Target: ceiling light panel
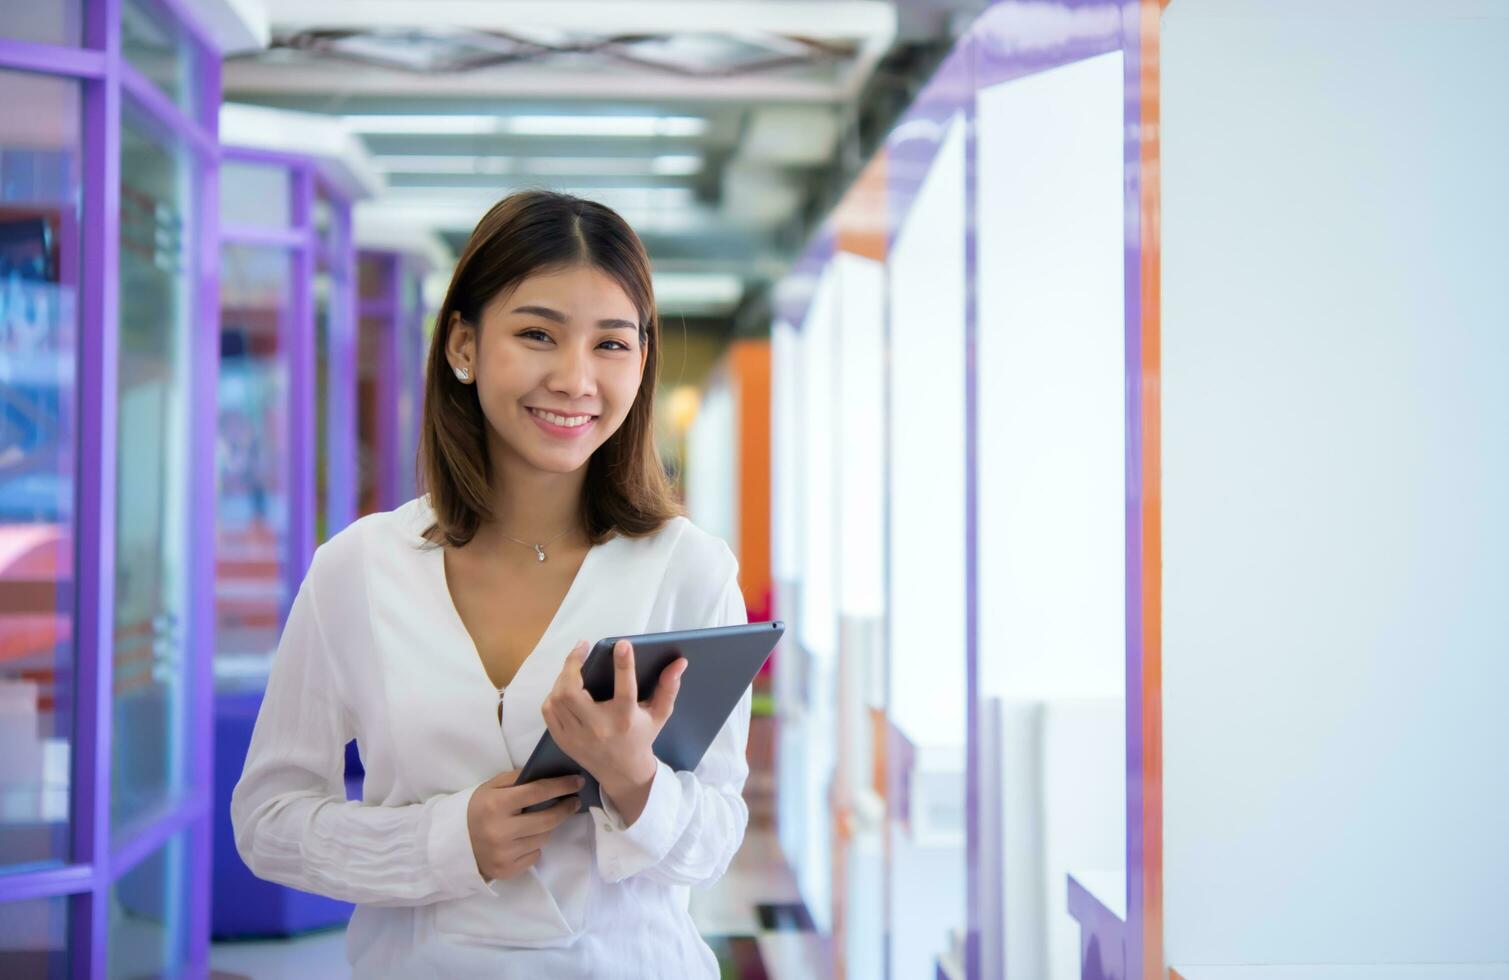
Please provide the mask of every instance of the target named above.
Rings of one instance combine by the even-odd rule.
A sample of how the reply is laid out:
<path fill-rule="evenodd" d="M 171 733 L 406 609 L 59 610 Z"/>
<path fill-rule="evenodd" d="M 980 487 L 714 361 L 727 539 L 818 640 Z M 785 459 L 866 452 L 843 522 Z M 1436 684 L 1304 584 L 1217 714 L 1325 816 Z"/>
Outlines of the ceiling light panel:
<path fill-rule="evenodd" d="M 671 137 L 686 138 L 700 136 L 707 130 L 708 122 L 705 118 L 692 116 L 565 115 L 531 115 L 499 116 L 480 114 L 363 114 L 344 117 L 349 127 L 357 133 L 380 135 L 462 135 L 511 134 L 535 136 L 632 137 Z"/>

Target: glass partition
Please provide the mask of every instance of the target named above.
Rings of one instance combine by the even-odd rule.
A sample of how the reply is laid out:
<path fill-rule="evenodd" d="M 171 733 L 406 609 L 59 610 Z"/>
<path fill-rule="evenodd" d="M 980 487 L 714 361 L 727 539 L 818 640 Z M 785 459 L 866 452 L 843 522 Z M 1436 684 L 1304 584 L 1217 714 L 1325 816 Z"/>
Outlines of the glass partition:
<path fill-rule="evenodd" d="M 45 978 L 49 980 L 62 980 L 69 975 L 70 959 L 68 947 L 69 910 L 67 897 L 60 897 L 26 900 L 0 904 L 0 975 L 9 978 Z"/>
<path fill-rule="evenodd" d="M 293 295 L 294 260 L 287 249 L 271 245 L 227 244 L 222 247 L 219 409 L 215 668 L 222 683 L 244 674 L 262 681 L 279 636 L 283 613 L 290 604 L 287 537 L 290 505 L 289 383 L 288 340 L 294 324 Z"/>
<path fill-rule="evenodd" d="M 0 747 L 0 870 L 69 860 L 70 759 L 74 741 L 74 677 L 77 660 L 73 627 L 76 475 L 80 276 L 81 95 L 78 81 L 0 70 L 0 171 Z"/>
<path fill-rule="evenodd" d="M 292 227 L 292 178 L 287 167 L 263 162 L 229 159 L 222 163 L 220 187 L 220 222 L 225 233 L 233 235 L 236 230 L 249 228 L 286 229 Z"/>
<path fill-rule="evenodd" d="M 188 115 L 194 114 L 198 96 L 193 87 L 193 61 L 195 53 L 183 27 L 163 10 L 155 0 L 123 0 L 121 8 L 121 53 L 126 63 L 139 72 Z"/>
<path fill-rule="evenodd" d="M 0 5 L 0 38 L 75 47 L 82 44 L 86 0 L 54 0 L 46 3 L 7 2 Z"/>
<path fill-rule="evenodd" d="M 117 469 L 112 830 L 116 837 L 132 831 L 138 821 L 174 803 L 183 790 L 186 757 L 185 696 L 186 543 L 188 534 L 189 332 L 195 295 L 189 261 L 193 249 L 195 163 L 176 136 L 164 132 L 127 101 L 121 124 L 119 363 L 117 405 Z"/>
<path fill-rule="evenodd" d="M 318 179 L 311 217 L 315 236 L 315 272 L 312 285 L 314 304 L 316 454 L 315 459 L 315 542 L 321 543 L 346 526 L 356 515 L 358 476 L 357 470 L 358 352 L 356 341 L 355 258 L 349 246 L 349 204 L 333 195 Z"/>
<path fill-rule="evenodd" d="M 178 834 L 117 880 L 109 891 L 109 954 L 106 975 L 112 980 L 135 980 L 146 977 L 167 977 L 184 975 L 189 946 L 187 897 L 182 885 L 187 870 L 188 852 L 186 835 Z"/>
<path fill-rule="evenodd" d="M 211 581 L 210 514 L 213 423 L 214 270 L 202 247 L 215 230 L 214 202 L 203 200 L 219 166 L 214 137 L 193 107 L 220 105 L 218 71 L 198 71 L 218 57 L 189 22 L 196 5 L 139 0 L 0 4 L 0 750 L 0 976 L 200 975 L 206 968 L 208 929 L 191 928 L 187 914 L 208 906 L 209 862 L 189 859 L 209 851 Z M 126 927 L 131 883 L 153 875 L 175 940 L 154 957 L 140 957 L 140 934 Z"/>
<path fill-rule="evenodd" d="M 982 929 L 1003 929 L 1007 975 L 1069 980 L 1080 977 L 1080 927 L 1066 909 L 1069 874 L 1124 917 L 1126 885 L 1126 460 L 1123 157 L 1123 55 L 1117 51 L 983 89 L 977 95 L 978 209 L 992 219 L 978 224 L 978 466 L 979 697 L 999 700 L 1001 740 L 982 747 L 981 763 L 1000 772 L 1004 923 L 982 923 Z"/>
<path fill-rule="evenodd" d="M 316 545 L 327 540 L 332 532 L 332 468 L 331 463 L 332 441 L 332 319 L 333 285 L 329 271 L 321 261 L 311 285 L 314 304 L 314 411 L 313 415 L 315 447 L 314 464 L 315 510 L 314 532 Z"/>

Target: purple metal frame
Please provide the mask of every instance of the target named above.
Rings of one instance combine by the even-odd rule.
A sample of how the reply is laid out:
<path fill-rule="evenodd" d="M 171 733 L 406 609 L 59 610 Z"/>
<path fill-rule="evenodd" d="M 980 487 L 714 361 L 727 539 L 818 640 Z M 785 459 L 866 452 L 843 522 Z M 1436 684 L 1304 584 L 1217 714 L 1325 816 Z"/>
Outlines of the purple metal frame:
<path fill-rule="evenodd" d="M 359 369 L 357 342 L 357 273 L 353 240 L 351 205 L 331 188 L 325 187 L 325 194 L 331 201 L 334 212 L 334 253 L 329 257 L 332 280 L 329 377 L 327 381 L 331 402 L 328 417 L 332 420 L 331 461 L 327 466 L 329 530 L 331 535 L 355 520 L 357 507 L 358 466 L 357 449 L 357 393 Z"/>
<path fill-rule="evenodd" d="M 192 79 L 202 110 L 188 116 L 122 57 L 121 0 L 94 0 L 87 7 L 81 48 L 0 39 L 0 67 L 77 79 L 83 91 L 82 271 L 77 379 L 79 423 L 76 468 L 74 709 L 70 854 L 65 866 L 0 875 L 0 903 L 67 896 L 70 975 L 101 978 L 107 973 L 109 893 L 114 883 L 178 835 L 187 832 L 187 963 L 170 965 L 195 976 L 207 972 L 210 826 L 207 819 L 212 751 L 212 689 L 213 535 L 189 534 L 186 656 L 182 659 L 189 725 L 188 790 L 127 839 L 114 841 L 110 823 L 112 756 L 117 443 L 121 115 L 128 96 L 150 125 L 191 150 L 195 247 L 187 262 L 195 297 L 189 328 L 188 390 L 192 405 L 214 404 L 218 362 L 218 150 L 216 121 L 220 99 L 219 55 L 177 0 L 144 0 L 185 31 Z M 190 523 L 195 529 L 214 526 L 214 470 L 202 465 L 189 476 Z M 191 459 L 214 459 L 214 412 L 191 412 L 189 434 Z"/>
<path fill-rule="evenodd" d="M 291 314 L 279 343 L 289 366 L 289 517 L 283 560 L 284 598 L 280 616 L 285 618 L 317 545 L 315 516 L 320 505 L 326 506 L 331 534 L 354 518 L 355 422 L 355 254 L 350 241 L 350 201 L 324 185 L 311 158 L 293 153 L 242 146 L 226 146 L 220 159 L 278 167 L 289 173 L 291 186 L 290 221 L 288 228 L 222 227 L 218 242 L 288 249 L 293 265 Z M 326 417 L 330 430 L 328 444 L 333 459 L 346 461 L 329 466 L 326 499 L 319 501 L 316 484 L 317 344 L 313 284 L 321 248 L 313 224 L 315 197 L 322 190 L 331 203 L 337 244 L 327 257 L 340 294 L 332 296 L 330 315 L 331 343 L 327 365 L 332 367 L 326 390 Z"/>

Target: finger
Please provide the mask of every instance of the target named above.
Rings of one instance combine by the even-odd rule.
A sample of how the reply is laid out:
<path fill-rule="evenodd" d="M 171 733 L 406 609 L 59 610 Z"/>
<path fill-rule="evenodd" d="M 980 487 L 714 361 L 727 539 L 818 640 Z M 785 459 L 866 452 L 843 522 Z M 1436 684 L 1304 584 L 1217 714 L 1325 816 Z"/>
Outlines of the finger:
<path fill-rule="evenodd" d="M 586 641 L 581 641 L 568 653 L 551 691 L 563 693 L 582 687 L 581 666 L 585 656 Z"/>
<path fill-rule="evenodd" d="M 487 781 L 483 784 L 483 788 L 500 789 L 509 787 L 515 785 L 520 769 L 514 769 L 500 773 Z"/>
<path fill-rule="evenodd" d="M 570 698 L 565 692 L 555 691 L 542 701 L 540 711 L 549 729 L 554 733 L 561 731 L 567 718 L 563 710 L 565 702 Z"/>
<path fill-rule="evenodd" d="M 681 679 L 689 663 L 685 657 L 679 659 L 663 671 L 649 705 L 649 712 L 657 724 L 663 724 L 672 714 L 681 683 Z"/>
<path fill-rule="evenodd" d="M 513 843 L 519 850 L 525 852 L 541 850 L 549 841 L 553 831 L 547 831 L 540 833 L 526 836 L 515 839 Z"/>
<path fill-rule="evenodd" d="M 581 720 L 569 705 L 571 695 L 556 695 L 551 698 L 548 713 L 542 704 L 542 715 L 546 721 L 547 728 L 560 746 L 572 744 L 580 737 L 583 724 Z"/>
<path fill-rule="evenodd" d="M 638 693 L 633 646 L 627 639 L 621 639 L 614 646 L 615 683 L 613 700 L 620 709 L 626 712 L 631 710 L 638 703 Z"/>
<path fill-rule="evenodd" d="M 510 878 L 519 874 L 531 867 L 537 862 L 541 854 L 540 850 L 534 850 L 517 857 L 508 862 L 502 877 Z"/>
<path fill-rule="evenodd" d="M 509 804 L 512 809 L 517 810 L 548 800 L 576 793 L 585 785 L 585 780 L 579 776 L 562 776 L 543 779 L 505 790 L 510 794 Z"/>
<path fill-rule="evenodd" d="M 573 795 L 554 804 L 546 809 L 529 813 L 519 814 L 510 832 L 519 834 L 520 838 L 549 833 L 582 809 L 582 803 L 579 797 Z"/>

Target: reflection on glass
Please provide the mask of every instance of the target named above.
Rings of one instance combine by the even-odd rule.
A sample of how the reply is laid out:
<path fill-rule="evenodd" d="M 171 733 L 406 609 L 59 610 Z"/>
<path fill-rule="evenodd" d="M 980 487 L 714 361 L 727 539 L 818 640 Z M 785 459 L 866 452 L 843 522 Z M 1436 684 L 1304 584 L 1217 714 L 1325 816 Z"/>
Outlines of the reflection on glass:
<path fill-rule="evenodd" d="M 331 281 L 330 274 L 322 269 L 317 272 L 313 283 L 315 322 L 315 383 L 314 406 L 315 440 L 315 544 L 324 542 L 330 532 L 330 473 L 328 464 L 331 444 L 329 402 L 330 395 Z"/>
<path fill-rule="evenodd" d="M 179 24 L 152 0 L 124 0 L 121 10 L 122 52 L 125 61 L 157 86 L 170 100 L 190 114 L 194 111 L 194 89 L 191 70 L 193 56 L 191 45 Z"/>
<path fill-rule="evenodd" d="M 78 47 L 82 42 L 82 27 L 84 11 L 84 0 L 52 0 L 46 3 L 0 2 L 0 38 Z"/>
<path fill-rule="evenodd" d="M 384 474 L 390 462 L 388 456 L 393 449 L 385 443 L 388 431 L 383 422 L 396 408 L 387 394 L 386 371 L 392 324 L 390 315 L 368 315 L 360 317 L 358 335 L 358 415 L 357 419 L 358 515 L 371 514 L 397 504 L 385 500 Z"/>
<path fill-rule="evenodd" d="M 357 259 L 358 298 L 361 312 L 357 334 L 358 377 L 357 384 L 357 457 L 358 467 L 357 504 L 359 517 L 397 504 L 385 500 L 385 478 L 395 447 L 384 442 L 391 430 L 382 424 L 395 410 L 390 361 L 393 325 L 398 311 L 392 309 L 390 283 L 398 264 L 389 254 L 362 252 Z"/>
<path fill-rule="evenodd" d="M 318 250 L 322 261 L 328 264 L 333 256 L 335 244 L 335 223 L 334 206 L 321 187 L 313 202 L 311 220 L 319 246 Z"/>
<path fill-rule="evenodd" d="M 68 906 L 66 897 L 58 897 L 0 904 L 0 978 L 45 978 L 49 980 L 62 980 L 69 975 L 67 946 Z"/>
<path fill-rule="evenodd" d="M 137 980 L 149 977 L 183 976 L 188 955 L 186 834 L 181 833 L 120 878 L 110 889 L 107 912 L 109 923 L 107 976 L 113 980 Z"/>
<path fill-rule="evenodd" d="M 224 228 L 256 227 L 261 228 L 288 228 L 291 224 L 291 180 L 289 170 L 283 166 L 226 159 L 222 164 L 220 172 L 220 220 Z"/>
<path fill-rule="evenodd" d="M 365 305 L 386 303 L 389 295 L 390 280 L 395 262 L 388 254 L 362 251 L 357 258 L 358 282 L 358 297 Z"/>
<path fill-rule="evenodd" d="M 159 142 L 128 104 L 122 118 L 118 446 L 116 533 L 114 721 L 111 809 L 113 831 L 118 835 L 155 808 L 171 802 L 182 790 L 184 754 L 184 620 L 188 420 L 186 355 L 192 291 L 188 265 L 192 166 L 180 145 Z"/>
<path fill-rule="evenodd" d="M 0 87 L 14 103 L 30 109 L 0 116 L 0 868 L 69 859 L 68 827 L 73 668 L 73 571 L 79 251 L 80 95 L 76 82 L 0 70 Z"/>
<path fill-rule="evenodd" d="M 220 376 L 218 390 L 217 486 L 216 677 L 223 683 L 242 677 L 265 679 L 266 666 L 277 643 L 282 612 L 287 602 L 283 565 L 288 516 L 288 373 L 283 341 L 291 319 L 292 256 L 282 248 L 228 245 L 222 251 Z"/>

